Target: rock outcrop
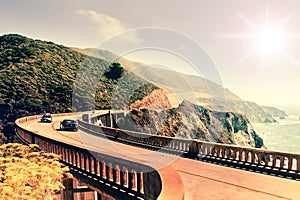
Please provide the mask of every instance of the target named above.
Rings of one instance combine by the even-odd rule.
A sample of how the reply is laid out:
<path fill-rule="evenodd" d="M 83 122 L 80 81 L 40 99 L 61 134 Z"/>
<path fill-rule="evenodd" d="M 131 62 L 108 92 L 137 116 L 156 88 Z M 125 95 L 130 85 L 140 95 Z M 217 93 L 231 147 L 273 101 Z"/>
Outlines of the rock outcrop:
<path fill-rule="evenodd" d="M 166 95 L 162 89 L 156 89 L 153 91 L 148 95 L 144 97 L 140 100 L 135 101 L 135 102 L 130 105 L 130 110 L 134 110 L 134 109 L 138 110 L 143 109 L 162 109 L 171 108 L 171 105 Z"/>
<path fill-rule="evenodd" d="M 243 115 L 230 112 L 219 112 L 210 110 L 198 105 L 193 104 L 187 101 L 183 101 L 178 107 L 161 110 L 151 110 L 145 109 L 137 110 L 133 110 L 123 119 L 118 124 L 118 126 L 123 129 L 142 132 L 152 134 L 190 139 L 197 139 L 205 141 L 252 147 L 261 147 L 263 143 L 262 139 L 258 136 L 249 122 Z"/>

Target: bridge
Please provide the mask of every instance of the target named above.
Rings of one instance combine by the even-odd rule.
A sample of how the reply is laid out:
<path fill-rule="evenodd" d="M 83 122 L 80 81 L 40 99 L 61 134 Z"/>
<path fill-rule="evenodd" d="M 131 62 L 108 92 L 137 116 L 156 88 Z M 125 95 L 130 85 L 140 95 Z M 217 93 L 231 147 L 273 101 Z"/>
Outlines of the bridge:
<path fill-rule="evenodd" d="M 93 117 L 89 117 L 79 121 L 79 132 L 60 131 L 59 127 L 61 119 L 70 118 L 83 118 L 70 114 L 54 114 L 54 122 L 49 124 L 39 123 L 40 116 L 34 116 L 24 117 L 16 120 L 16 134 L 23 143 L 34 143 L 39 145 L 42 150 L 61 155 L 61 161 L 70 168 L 72 174 L 94 191 L 103 195 L 104 199 L 108 198 L 121 199 L 179 199 L 284 199 L 300 199 L 300 155 L 296 154 L 280 152 L 199 141 L 157 136 L 117 129 L 114 125 L 118 115 L 103 113 Z M 65 199 L 73 199 L 73 190 L 66 190 L 63 195 Z M 101 128 L 98 124 L 104 125 Z"/>

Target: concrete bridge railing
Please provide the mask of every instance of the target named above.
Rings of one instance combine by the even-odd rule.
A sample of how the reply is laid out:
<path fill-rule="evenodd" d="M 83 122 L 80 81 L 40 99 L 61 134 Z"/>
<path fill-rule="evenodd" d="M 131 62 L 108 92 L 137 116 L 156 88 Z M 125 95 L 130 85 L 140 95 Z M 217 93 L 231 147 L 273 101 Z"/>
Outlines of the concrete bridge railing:
<path fill-rule="evenodd" d="M 72 173 L 79 175 L 84 182 L 88 182 L 97 191 L 102 189 L 109 190 L 118 199 L 156 199 L 161 196 L 162 184 L 160 175 L 155 169 L 142 163 L 138 163 L 89 150 L 60 141 L 54 140 L 40 135 L 34 132 L 27 130 L 21 126 L 22 124 L 34 120 L 38 120 L 41 116 L 33 116 L 29 117 L 26 117 L 16 120 L 16 133 L 19 139 L 25 143 L 37 144 L 44 151 L 61 155 L 61 161 L 65 164 L 70 167 Z M 67 116 L 67 114 L 59 114 L 58 116 Z"/>
<path fill-rule="evenodd" d="M 139 144 L 143 146 L 159 150 L 171 151 L 182 155 L 184 154 L 189 157 L 196 158 L 194 157 L 202 158 L 200 157 L 211 158 L 221 160 L 226 160 L 232 162 L 239 163 L 242 165 L 254 166 L 262 168 L 270 168 L 276 173 L 286 173 L 300 177 L 300 154 L 288 153 L 263 149 L 252 148 L 216 143 L 206 142 L 197 140 L 183 139 L 156 135 L 152 135 L 114 128 L 116 119 L 119 116 L 116 114 L 105 114 L 90 118 L 91 123 L 88 123 L 81 121 L 80 124 L 82 127 L 92 131 L 99 136 L 106 137 L 116 140 L 126 141 L 135 145 Z M 92 123 L 96 123 L 100 121 L 103 126 L 100 126 Z M 122 112 L 121 115 L 125 115 Z"/>

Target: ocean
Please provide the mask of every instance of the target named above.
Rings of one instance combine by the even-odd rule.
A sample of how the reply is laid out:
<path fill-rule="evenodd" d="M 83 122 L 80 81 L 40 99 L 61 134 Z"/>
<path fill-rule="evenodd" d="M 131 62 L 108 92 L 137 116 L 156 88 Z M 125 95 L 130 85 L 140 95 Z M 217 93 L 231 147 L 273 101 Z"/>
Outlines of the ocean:
<path fill-rule="evenodd" d="M 298 116 L 288 116 L 284 118 L 286 119 L 275 119 L 279 122 L 275 123 L 266 124 L 260 123 L 252 123 L 254 129 L 259 136 L 261 136 L 264 141 L 265 146 L 269 149 L 272 150 L 287 152 L 300 154 L 300 120 Z"/>

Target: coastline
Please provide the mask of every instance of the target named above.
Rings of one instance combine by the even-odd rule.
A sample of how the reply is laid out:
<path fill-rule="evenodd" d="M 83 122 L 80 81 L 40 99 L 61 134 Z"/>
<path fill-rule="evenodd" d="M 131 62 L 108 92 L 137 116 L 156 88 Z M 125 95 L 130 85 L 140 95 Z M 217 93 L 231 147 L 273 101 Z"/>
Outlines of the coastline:
<path fill-rule="evenodd" d="M 262 137 L 264 144 L 267 148 L 271 150 L 287 152 L 292 153 L 300 153 L 300 121 L 298 116 L 290 115 L 292 116 L 288 116 L 284 119 L 282 119 L 276 118 L 277 122 L 278 123 L 252 123 L 252 125 L 254 129 L 260 137 Z"/>

